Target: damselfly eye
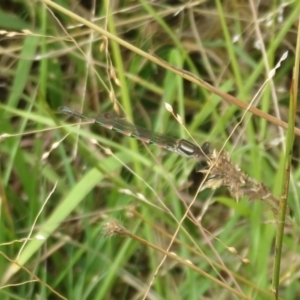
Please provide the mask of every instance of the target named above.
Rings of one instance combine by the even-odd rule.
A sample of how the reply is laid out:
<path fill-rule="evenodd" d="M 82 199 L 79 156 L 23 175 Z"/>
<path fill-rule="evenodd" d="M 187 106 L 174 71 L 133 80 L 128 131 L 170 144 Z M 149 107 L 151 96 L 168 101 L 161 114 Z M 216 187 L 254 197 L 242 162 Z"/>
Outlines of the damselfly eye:
<path fill-rule="evenodd" d="M 210 152 L 210 143 L 209 142 L 205 142 L 202 146 L 201 148 L 204 154 L 208 155 Z"/>

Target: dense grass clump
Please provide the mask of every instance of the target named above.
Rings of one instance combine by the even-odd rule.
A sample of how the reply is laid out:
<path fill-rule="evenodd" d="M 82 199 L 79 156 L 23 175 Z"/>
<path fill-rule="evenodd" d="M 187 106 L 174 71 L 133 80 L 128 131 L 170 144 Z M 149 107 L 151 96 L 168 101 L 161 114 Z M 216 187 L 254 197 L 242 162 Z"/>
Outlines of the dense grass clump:
<path fill-rule="evenodd" d="M 19 1 L 2 3 L 0 10 L 1 45 L 0 54 L 0 146 L 1 254 L 0 258 L 1 280 L 0 299 L 281 299 L 300 299 L 299 271 L 299 154 L 300 123 L 297 113 L 300 42 L 299 24 L 300 2 L 248 1 L 59 1 L 41 0 L 37 2 Z M 62 105 L 84 114 L 85 120 L 61 113 Z M 101 124 L 95 124 L 95 118 L 102 114 Z"/>

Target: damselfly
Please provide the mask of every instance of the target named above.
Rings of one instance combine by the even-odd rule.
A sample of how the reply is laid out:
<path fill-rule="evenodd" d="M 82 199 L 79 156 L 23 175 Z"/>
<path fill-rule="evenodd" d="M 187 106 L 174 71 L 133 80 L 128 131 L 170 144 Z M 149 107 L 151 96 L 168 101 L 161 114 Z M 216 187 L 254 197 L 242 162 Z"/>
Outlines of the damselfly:
<path fill-rule="evenodd" d="M 62 106 L 58 108 L 62 113 L 82 119 L 90 121 L 106 128 L 137 139 L 143 142 L 156 145 L 177 153 L 183 156 L 188 157 L 195 157 L 195 158 L 209 154 L 209 143 L 207 142 L 204 143 L 201 148 L 198 146 L 186 140 L 182 139 L 177 139 L 167 136 L 159 134 L 145 128 L 137 126 L 119 117 L 115 117 L 108 113 L 104 113 L 100 115 L 96 118 L 91 118 L 84 116 L 84 115 L 65 106 Z"/>

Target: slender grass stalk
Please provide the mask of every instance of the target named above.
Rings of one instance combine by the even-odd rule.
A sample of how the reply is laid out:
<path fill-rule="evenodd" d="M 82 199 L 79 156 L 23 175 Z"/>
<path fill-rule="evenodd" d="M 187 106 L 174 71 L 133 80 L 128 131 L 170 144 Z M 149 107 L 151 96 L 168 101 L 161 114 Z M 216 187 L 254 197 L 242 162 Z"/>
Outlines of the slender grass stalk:
<path fill-rule="evenodd" d="M 282 250 L 283 244 L 284 230 L 286 222 L 286 212 L 288 208 L 289 190 L 291 172 L 292 152 L 295 138 L 294 133 L 295 122 L 298 100 L 297 102 L 299 76 L 300 54 L 300 34 L 298 34 L 296 50 L 295 63 L 293 71 L 293 75 L 290 93 L 289 114 L 289 125 L 287 133 L 286 143 L 285 164 L 285 171 L 282 177 L 282 190 L 280 202 L 277 229 L 275 248 L 275 255 L 273 277 L 272 288 L 275 294 L 275 298 L 278 299 L 279 295 L 279 290 L 280 268 L 282 260 Z M 300 33 L 300 19 L 298 22 L 298 30 Z"/>

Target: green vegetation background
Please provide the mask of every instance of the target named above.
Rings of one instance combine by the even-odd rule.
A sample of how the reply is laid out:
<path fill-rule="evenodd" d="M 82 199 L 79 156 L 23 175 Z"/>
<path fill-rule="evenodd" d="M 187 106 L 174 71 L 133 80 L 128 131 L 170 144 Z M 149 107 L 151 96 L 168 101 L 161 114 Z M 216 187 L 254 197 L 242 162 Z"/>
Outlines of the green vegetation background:
<path fill-rule="evenodd" d="M 231 94 L 248 104 L 263 85 L 268 75 L 267 64 L 271 70 L 286 50 L 290 55 L 281 65 L 272 81 L 266 85 L 255 104 L 260 109 L 287 122 L 292 69 L 294 65 L 300 4 L 297 0 L 284 3 L 265 1 L 256 6 L 254 1 L 61 1 L 57 4 L 137 48 L 131 49 L 122 46 L 53 6 L 47 1 L 8 1 L 1 3 L 0 12 L 1 41 L 0 46 L 0 141 L 1 253 L 0 258 L 1 280 L 0 299 L 7 299 L 155 299 L 272 299 L 272 284 L 275 249 L 276 217 L 263 201 L 249 202 L 247 198 L 236 201 L 226 188 L 198 191 L 203 175 L 196 172 L 199 162 L 90 124 L 79 124 L 77 120 L 57 113 L 59 105 L 66 105 L 93 118 L 102 112 L 113 111 L 139 125 L 160 133 L 202 144 L 209 140 L 212 149 L 220 150 L 223 145 L 235 163 L 250 176 L 263 183 L 279 198 L 284 170 L 284 142 L 285 130 L 249 113 L 233 132 L 244 111 L 206 90 L 141 56 L 137 49 L 197 76 L 224 92 Z M 284 299 L 300 298 L 299 271 L 300 264 L 299 253 L 299 144 L 296 136 L 293 154 L 290 189 L 288 201 L 295 224 L 285 228 L 281 261 L 279 295 Z M 184 126 L 165 108 L 167 102 L 184 121 Z M 172 238 L 171 255 L 160 265 Z M 193 205 L 184 219 L 188 207 L 193 200 Z"/>

